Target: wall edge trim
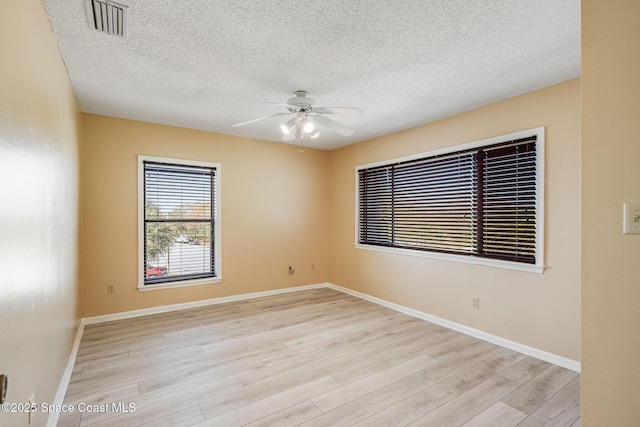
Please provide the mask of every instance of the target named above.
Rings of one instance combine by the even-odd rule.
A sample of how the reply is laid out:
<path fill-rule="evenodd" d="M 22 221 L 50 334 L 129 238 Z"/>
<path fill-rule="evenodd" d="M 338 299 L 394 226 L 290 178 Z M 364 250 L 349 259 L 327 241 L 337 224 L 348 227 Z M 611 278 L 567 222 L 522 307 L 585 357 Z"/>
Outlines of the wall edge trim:
<path fill-rule="evenodd" d="M 360 298 L 391 309 L 477 338 L 565 368 L 580 373 L 581 371 L 581 362 L 538 349 L 473 328 L 394 303 L 360 292 L 328 282 L 236 295 L 148 308 L 96 316 L 81 318 L 69 358 L 58 388 L 53 404 L 62 405 L 71 377 L 79 347 L 85 326 L 109 321 L 129 319 L 146 315 L 162 313 L 225 303 L 281 294 L 315 289 L 328 288 Z M 59 417 L 59 413 L 53 412 L 48 416 L 47 427 L 55 427 Z"/>
<path fill-rule="evenodd" d="M 68 359 L 67 364 L 62 376 L 55 396 L 52 405 L 57 406 L 63 404 L 75 364 L 78 351 L 85 325 L 84 319 L 80 319 L 70 354 Z M 60 415 L 60 411 L 51 411 L 47 419 L 46 426 L 49 427 L 56 427 Z"/>
<path fill-rule="evenodd" d="M 328 287 L 400 312 L 456 331 L 521 353 L 562 367 L 580 373 L 581 371 L 581 362 L 577 361 L 500 337 L 471 327 L 435 316 L 363 293 L 346 288 L 332 283 L 328 283 Z"/>
<path fill-rule="evenodd" d="M 293 287 L 235 295 L 175 304 L 153 307 L 142 309 L 83 318 L 84 324 L 87 325 L 117 320 L 121 320 L 148 315 L 157 314 L 187 309 L 196 308 L 225 303 L 280 294 L 294 292 L 330 287 L 328 283 L 319 283 L 317 284 L 305 285 Z"/>
<path fill-rule="evenodd" d="M 162 313 L 225 303 L 261 297 L 308 290 L 315 289 L 330 288 L 330 283 L 313 284 L 287 288 L 229 296 L 169 305 L 103 315 L 81 318 L 78 327 L 66 367 L 61 378 L 60 383 L 52 405 L 62 405 L 69 385 L 85 326 L 109 321 L 129 319 L 146 315 Z M 60 412 L 52 411 L 47 420 L 46 427 L 55 427 L 59 421 Z"/>

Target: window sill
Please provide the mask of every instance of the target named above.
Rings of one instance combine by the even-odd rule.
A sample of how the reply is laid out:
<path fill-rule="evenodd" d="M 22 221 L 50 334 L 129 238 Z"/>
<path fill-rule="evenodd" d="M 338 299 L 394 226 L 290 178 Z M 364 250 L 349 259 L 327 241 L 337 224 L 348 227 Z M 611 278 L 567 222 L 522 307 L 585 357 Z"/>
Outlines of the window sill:
<path fill-rule="evenodd" d="M 138 284 L 138 291 L 142 292 L 158 290 L 165 289 L 186 287 L 213 284 L 219 283 L 222 281 L 222 277 L 218 277 L 214 278 L 207 278 L 181 281 L 177 282 L 162 283 L 150 285 Z"/>
<path fill-rule="evenodd" d="M 460 255 L 421 251 L 415 250 L 386 247 L 355 243 L 354 248 L 359 249 L 388 253 L 421 257 L 472 264 L 520 271 L 543 274 L 545 266 L 537 264 L 525 264 L 507 261 Z"/>

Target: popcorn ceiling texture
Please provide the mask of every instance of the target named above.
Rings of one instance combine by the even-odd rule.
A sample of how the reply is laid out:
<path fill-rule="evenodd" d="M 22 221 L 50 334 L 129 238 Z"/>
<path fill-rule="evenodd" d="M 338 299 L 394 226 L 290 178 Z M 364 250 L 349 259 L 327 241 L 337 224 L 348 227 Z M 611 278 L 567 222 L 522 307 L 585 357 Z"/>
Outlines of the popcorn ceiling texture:
<path fill-rule="evenodd" d="M 331 149 L 416 126 L 574 78 L 580 75 L 580 0 L 409 0 L 403 1 L 285 0 L 118 0 L 129 7 L 129 38 L 110 36 L 88 28 L 84 0 L 43 0 L 75 93 L 83 112 L 282 142 L 279 125 L 290 117 L 272 119 L 233 129 L 232 124 L 287 110 L 264 102 L 285 102 L 297 90 L 307 90 L 318 106 L 353 106 L 365 109 L 365 116 L 328 116 L 356 130 L 349 138 L 323 128 L 318 139 L 302 141 L 302 145 L 324 149 Z"/>

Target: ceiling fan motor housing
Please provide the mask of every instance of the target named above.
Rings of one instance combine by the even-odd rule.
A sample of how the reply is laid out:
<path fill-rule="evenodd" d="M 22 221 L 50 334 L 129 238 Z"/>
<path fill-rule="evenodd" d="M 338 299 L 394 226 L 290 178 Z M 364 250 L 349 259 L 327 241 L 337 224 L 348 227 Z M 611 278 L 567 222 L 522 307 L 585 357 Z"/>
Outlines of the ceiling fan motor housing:
<path fill-rule="evenodd" d="M 298 112 L 308 113 L 312 112 L 313 103 L 313 99 L 309 97 L 307 91 L 300 90 L 295 92 L 295 97 L 288 99 L 287 104 L 292 105 L 299 108 L 301 110 Z"/>

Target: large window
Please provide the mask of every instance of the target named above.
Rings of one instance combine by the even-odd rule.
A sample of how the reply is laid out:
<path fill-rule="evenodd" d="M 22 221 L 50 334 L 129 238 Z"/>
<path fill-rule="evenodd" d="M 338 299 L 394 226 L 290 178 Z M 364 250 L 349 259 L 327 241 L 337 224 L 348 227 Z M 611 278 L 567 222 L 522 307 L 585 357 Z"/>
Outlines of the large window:
<path fill-rule="evenodd" d="M 139 241 L 140 247 L 139 288 L 143 290 L 161 287 L 171 287 L 215 282 L 220 280 L 219 261 L 219 192 L 218 188 L 220 165 L 209 163 L 139 156 L 140 188 Z"/>
<path fill-rule="evenodd" d="M 540 128 L 435 152 L 357 168 L 357 246 L 370 249 L 418 253 L 455 260 L 542 272 L 543 203 L 543 129 Z"/>

